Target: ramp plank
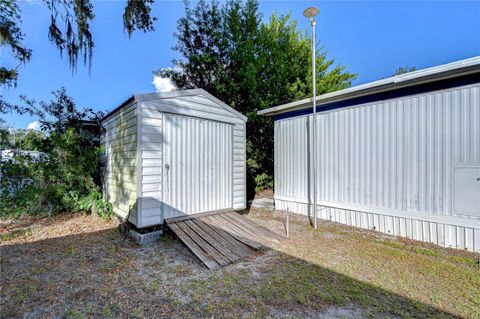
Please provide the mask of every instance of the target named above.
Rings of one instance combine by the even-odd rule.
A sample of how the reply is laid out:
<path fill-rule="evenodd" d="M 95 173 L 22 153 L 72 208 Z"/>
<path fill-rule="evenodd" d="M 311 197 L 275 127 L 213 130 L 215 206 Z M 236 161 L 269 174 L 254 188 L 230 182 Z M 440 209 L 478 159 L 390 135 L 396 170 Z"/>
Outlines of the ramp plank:
<path fill-rule="evenodd" d="M 269 236 L 264 236 L 258 227 L 253 227 L 249 224 L 244 221 L 244 218 L 240 217 L 241 216 L 236 213 L 233 213 L 226 215 L 223 217 L 231 219 L 234 223 L 235 222 L 237 226 L 242 228 L 243 229 L 248 233 L 257 238 L 260 243 L 266 244 L 270 242 L 272 240 L 267 237 Z"/>
<path fill-rule="evenodd" d="M 252 220 L 243 215 L 233 212 L 231 212 L 226 215 L 233 215 L 242 220 L 243 222 L 248 224 L 257 229 L 261 230 L 263 235 L 273 238 L 277 239 L 279 241 L 286 239 L 286 238 L 279 234 L 263 226 L 257 224 Z"/>
<path fill-rule="evenodd" d="M 218 215 L 211 217 L 211 220 L 219 225 L 223 228 L 227 230 L 233 237 L 251 247 L 256 250 L 263 248 L 263 245 L 259 243 L 257 239 L 253 238 L 250 234 L 246 234 L 245 231 L 239 228 L 234 224 Z"/>
<path fill-rule="evenodd" d="M 233 227 L 238 230 L 238 234 L 255 242 L 261 245 L 262 247 L 267 245 L 268 241 L 258 234 L 231 217 L 224 216 L 222 215 L 223 216 L 218 216 L 218 218 L 222 218 Z"/>
<path fill-rule="evenodd" d="M 178 237 L 196 256 L 210 269 L 215 269 L 219 267 L 219 264 L 212 258 L 207 254 L 176 224 L 170 224 L 169 227 Z"/>
<path fill-rule="evenodd" d="M 252 229 L 256 230 L 256 233 L 259 234 L 267 240 L 273 240 L 280 241 L 284 239 L 281 236 L 265 227 L 261 226 L 257 224 L 253 221 L 246 217 L 234 212 L 230 212 L 225 215 L 235 219 L 236 220 L 245 225 L 246 225 Z"/>
<path fill-rule="evenodd" d="M 222 229 L 206 223 L 204 220 L 199 219 L 195 222 L 207 232 L 216 237 L 217 241 L 221 242 L 225 247 L 232 250 L 232 253 L 236 255 L 238 259 L 240 259 L 250 255 L 252 252 L 250 248 L 227 233 Z"/>
<path fill-rule="evenodd" d="M 253 254 L 255 250 L 258 250 L 277 240 L 282 240 L 283 238 L 266 228 L 259 225 L 245 217 L 230 210 L 220 211 L 202 213 L 197 215 L 192 215 L 191 218 L 182 217 L 168 220 L 167 225 L 190 250 L 210 269 L 215 269 L 237 261 Z"/>
<path fill-rule="evenodd" d="M 186 233 L 194 240 L 196 244 L 210 256 L 218 263 L 223 266 L 226 266 L 230 262 L 222 256 L 209 244 L 204 240 L 192 229 L 185 223 L 185 221 L 175 223 Z"/>
<path fill-rule="evenodd" d="M 239 258 L 235 256 L 227 249 L 213 236 L 212 236 L 199 227 L 194 220 L 188 220 L 184 222 L 209 244 L 216 250 L 215 254 L 220 256 L 213 257 L 216 259 L 222 258 L 227 263 L 236 261 Z"/>

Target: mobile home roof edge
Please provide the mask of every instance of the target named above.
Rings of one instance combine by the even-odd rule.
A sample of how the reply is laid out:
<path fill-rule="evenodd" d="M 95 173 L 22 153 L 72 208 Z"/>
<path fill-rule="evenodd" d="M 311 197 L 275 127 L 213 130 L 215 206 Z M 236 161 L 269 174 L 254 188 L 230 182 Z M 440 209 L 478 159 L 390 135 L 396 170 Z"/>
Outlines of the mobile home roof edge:
<path fill-rule="evenodd" d="M 333 92 L 316 96 L 317 105 L 321 105 L 350 99 L 397 89 L 415 85 L 422 84 L 469 74 L 480 72 L 480 56 L 475 57 L 446 64 L 395 76 Z M 258 115 L 273 116 L 288 112 L 310 108 L 313 100 L 311 97 L 262 110 L 257 112 Z"/>
<path fill-rule="evenodd" d="M 207 98 L 216 103 L 220 105 L 226 109 L 230 112 L 246 122 L 248 118 L 242 114 L 225 103 L 203 89 L 189 89 L 187 90 L 177 90 L 169 92 L 161 92 L 149 93 L 135 94 L 131 96 L 117 107 L 110 112 L 102 118 L 101 122 L 105 121 L 106 119 L 110 117 L 114 114 L 121 109 L 134 101 L 141 102 L 165 98 L 171 98 L 184 96 L 203 95 Z"/>

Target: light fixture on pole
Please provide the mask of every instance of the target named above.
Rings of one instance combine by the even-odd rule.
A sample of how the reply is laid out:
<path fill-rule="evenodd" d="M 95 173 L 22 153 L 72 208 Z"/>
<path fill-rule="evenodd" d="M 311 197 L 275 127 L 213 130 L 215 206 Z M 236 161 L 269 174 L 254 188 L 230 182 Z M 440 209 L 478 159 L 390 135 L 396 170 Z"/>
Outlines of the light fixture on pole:
<path fill-rule="evenodd" d="M 312 168 L 313 182 L 313 209 L 314 221 L 313 225 L 316 230 L 317 226 L 317 190 L 316 167 L 317 161 L 316 128 L 316 66 L 315 31 L 316 22 L 314 18 L 319 13 L 319 9 L 315 7 L 310 7 L 305 9 L 303 13 L 305 17 L 309 18 L 312 28 L 312 71 L 313 91 L 313 95 L 312 99 L 313 103 L 313 134 L 312 138 L 313 152 Z M 310 204 L 308 209 L 310 210 Z"/>

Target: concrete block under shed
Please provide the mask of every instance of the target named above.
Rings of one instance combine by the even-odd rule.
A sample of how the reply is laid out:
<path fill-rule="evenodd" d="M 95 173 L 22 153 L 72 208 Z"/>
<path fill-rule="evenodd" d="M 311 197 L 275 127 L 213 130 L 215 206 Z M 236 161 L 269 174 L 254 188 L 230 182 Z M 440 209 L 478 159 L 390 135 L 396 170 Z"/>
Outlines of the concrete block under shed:
<path fill-rule="evenodd" d="M 137 242 L 140 246 L 150 245 L 156 242 L 160 238 L 163 233 L 162 229 L 150 232 L 142 233 L 134 229 L 130 229 L 128 233 L 129 237 L 130 237 Z"/>

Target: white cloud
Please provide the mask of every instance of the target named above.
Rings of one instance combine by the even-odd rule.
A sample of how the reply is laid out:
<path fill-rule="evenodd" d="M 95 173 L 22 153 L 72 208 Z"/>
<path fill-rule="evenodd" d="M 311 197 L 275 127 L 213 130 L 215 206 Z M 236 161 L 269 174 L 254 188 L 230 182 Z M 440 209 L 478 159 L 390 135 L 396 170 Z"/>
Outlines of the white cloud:
<path fill-rule="evenodd" d="M 159 92 L 169 92 L 175 90 L 176 88 L 173 84 L 170 79 L 161 77 L 155 75 L 153 79 L 152 83 L 155 87 L 158 93 Z"/>
<path fill-rule="evenodd" d="M 27 129 L 32 130 L 36 130 L 36 131 L 40 130 L 40 125 L 39 121 L 34 121 L 30 123 L 29 123 L 27 127 Z"/>

